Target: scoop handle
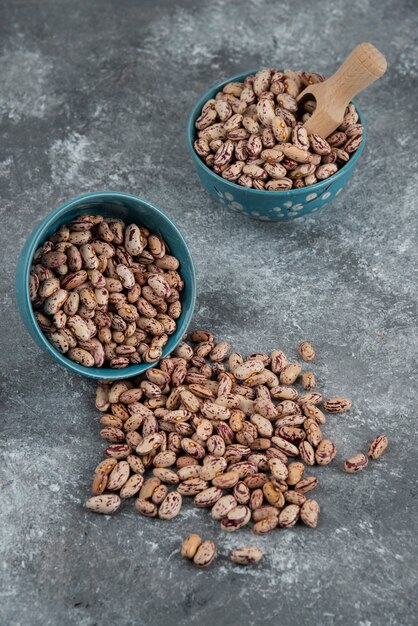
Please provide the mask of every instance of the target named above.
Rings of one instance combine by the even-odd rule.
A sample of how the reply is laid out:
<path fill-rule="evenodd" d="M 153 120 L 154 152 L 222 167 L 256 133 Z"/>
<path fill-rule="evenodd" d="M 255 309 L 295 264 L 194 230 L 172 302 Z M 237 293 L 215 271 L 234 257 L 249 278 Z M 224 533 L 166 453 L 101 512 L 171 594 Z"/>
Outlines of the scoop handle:
<path fill-rule="evenodd" d="M 361 43 L 354 48 L 331 78 L 327 80 L 328 93 L 333 93 L 333 99 L 335 108 L 343 107 L 351 101 L 356 95 L 383 75 L 387 68 L 387 63 L 385 57 L 375 46 L 370 43 Z"/>

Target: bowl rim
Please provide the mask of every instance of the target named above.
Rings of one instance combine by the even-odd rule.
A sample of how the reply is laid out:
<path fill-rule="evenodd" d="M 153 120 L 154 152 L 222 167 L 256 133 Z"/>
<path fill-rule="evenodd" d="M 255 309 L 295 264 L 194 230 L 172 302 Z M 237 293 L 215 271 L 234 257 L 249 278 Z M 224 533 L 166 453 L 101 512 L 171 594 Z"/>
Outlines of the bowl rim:
<path fill-rule="evenodd" d="M 240 189 L 244 192 L 265 197 L 280 198 L 306 193 L 307 189 L 314 191 L 318 191 L 338 180 L 343 177 L 346 172 L 354 167 L 364 148 L 367 132 L 365 120 L 361 110 L 358 106 L 355 100 L 350 101 L 355 105 L 360 121 L 364 128 L 361 144 L 352 157 L 334 174 L 330 177 L 304 188 L 276 191 L 259 190 L 242 186 L 232 181 L 229 181 L 218 174 L 208 167 L 194 150 L 193 143 L 193 137 L 196 131 L 194 123 L 204 104 L 210 97 L 211 92 L 220 90 L 230 82 L 240 82 L 250 75 L 255 74 L 261 68 L 234 75 L 215 84 L 211 87 L 197 100 L 188 117 L 186 128 L 186 141 L 188 149 L 192 156 L 194 161 L 210 176 L 219 182 L 220 181 L 232 190 Z"/>
<path fill-rule="evenodd" d="M 186 312 L 181 326 L 175 330 L 179 335 L 174 345 L 169 352 L 164 353 L 164 347 L 162 358 L 167 357 L 181 341 L 190 323 L 195 309 L 197 292 L 197 280 L 194 262 L 190 249 L 184 236 L 172 219 L 163 211 L 142 197 L 124 192 L 106 190 L 85 193 L 62 204 L 46 216 L 41 222 L 28 236 L 20 254 L 24 251 L 26 243 L 30 240 L 28 248 L 25 252 L 23 276 L 16 273 L 16 288 L 20 291 L 23 279 L 23 299 L 30 321 L 46 352 L 66 368 L 85 377 L 97 380 L 117 380 L 134 377 L 144 373 L 159 362 L 133 364 L 121 369 L 113 369 L 107 366 L 102 368 L 96 367 L 89 368 L 78 364 L 59 352 L 46 338 L 35 317 L 33 308 L 29 293 L 29 279 L 33 256 L 40 243 L 45 240 L 46 232 L 57 219 L 84 202 L 90 201 L 96 198 L 101 198 L 105 201 L 128 199 L 145 206 L 156 214 L 172 228 L 182 243 L 186 252 L 191 275 L 190 293 L 191 303 Z"/>

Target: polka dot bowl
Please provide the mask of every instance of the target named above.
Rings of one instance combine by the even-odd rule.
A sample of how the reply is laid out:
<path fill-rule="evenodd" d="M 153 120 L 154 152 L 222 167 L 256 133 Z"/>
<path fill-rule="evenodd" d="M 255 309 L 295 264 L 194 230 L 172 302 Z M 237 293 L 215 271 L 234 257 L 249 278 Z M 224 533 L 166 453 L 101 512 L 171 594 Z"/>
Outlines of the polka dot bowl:
<path fill-rule="evenodd" d="M 195 165 L 199 177 L 203 185 L 217 202 L 236 212 L 247 215 L 255 219 L 266 221 L 282 221 L 294 219 L 318 210 L 338 196 L 352 175 L 358 160 L 364 148 L 366 137 L 365 129 L 362 142 L 358 149 L 342 167 L 338 172 L 329 178 L 308 187 L 286 191 L 279 191 L 275 192 L 245 188 L 233 182 L 228 181 L 212 171 L 201 159 L 194 150 L 193 144 L 197 136 L 195 121 L 199 115 L 205 102 L 213 97 L 228 83 L 233 81 L 242 82 L 249 74 L 254 74 L 257 70 L 231 77 L 214 86 L 198 100 L 192 110 L 187 123 L 187 144 Z M 364 117 L 355 102 L 359 117 L 359 122 L 365 127 Z"/>

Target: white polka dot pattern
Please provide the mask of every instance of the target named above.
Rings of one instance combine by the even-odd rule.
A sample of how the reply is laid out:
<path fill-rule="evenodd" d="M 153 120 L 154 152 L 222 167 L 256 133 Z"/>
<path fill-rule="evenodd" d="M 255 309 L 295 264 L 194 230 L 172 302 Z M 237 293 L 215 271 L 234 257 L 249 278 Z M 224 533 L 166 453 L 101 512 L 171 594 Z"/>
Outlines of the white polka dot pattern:
<path fill-rule="evenodd" d="M 262 221 L 277 221 L 289 219 L 303 218 L 304 215 L 316 211 L 323 206 L 324 202 L 338 195 L 342 190 L 342 186 L 333 194 L 330 190 L 326 191 L 320 195 L 315 192 L 308 193 L 303 197 L 302 195 L 303 202 L 295 203 L 289 200 L 284 201 L 280 206 L 269 207 L 261 206 L 259 210 L 246 208 L 245 203 L 238 202 L 230 191 L 222 192 L 215 188 L 216 195 L 219 202 L 234 211 L 244 214 Z M 297 198 L 301 198 L 300 194 Z"/>

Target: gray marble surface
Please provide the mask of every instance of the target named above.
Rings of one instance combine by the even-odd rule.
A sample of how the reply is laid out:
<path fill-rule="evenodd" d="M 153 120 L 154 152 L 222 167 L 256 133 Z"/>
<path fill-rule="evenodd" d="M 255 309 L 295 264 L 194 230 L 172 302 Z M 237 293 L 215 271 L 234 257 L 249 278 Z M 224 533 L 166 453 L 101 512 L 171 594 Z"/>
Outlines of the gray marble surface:
<path fill-rule="evenodd" d="M 308 3 L 302 0 L 237 2 L 77 0 L 3 0 L 0 4 L 0 169 L 2 270 L 0 274 L 2 383 L 0 623 L 5 626 L 130 625 L 222 625 L 279 624 L 283 626 L 412 626 L 417 620 L 417 552 L 416 323 L 416 239 L 418 61 L 417 56 L 418 8 L 415 0 L 326 0 Z M 199 291 L 194 323 L 207 327 L 245 353 L 281 347 L 294 356 L 297 342 L 309 338 L 317 346 L 316 374 L 326 394 L 348 394 L 355 403 L 350 414 L 331 418 L 324 430 L 338 445 L 338 457 L 332 466 L 315 471 L 322 482 L 316 494 L 323 512 L 316 532 L 301 526 L 253 539 L 249 530 L 227 536 L 214 526 L 206 512 L 189 508 L 171 524 L 141 519 L 129 503 L 113 518 L 96 517 L 83 509 L 93 469 L 103 453 L 93 402 L 94 384 L 65 372 L 33 344 L 19 320 L 12 290 L 17 253 L 35 224 L 62 202 L 83 192 L 107 188 L 132 192 L 162 207 L 184 230 L 197 264 Z M 187 115 L 196 98 L 217 80 L 255 66 L 274 65 L 331 72 L 357 42 L 372 40 L 388 57 L 389 73 L 358 99 L 369 125 L 368 145 L 348 189 L 314 217 L 279 225 L 250 221 L 215 204 L 200 185 L 185 147 L 184 131 Z M 209 571 L 198 571 L 178 557 L 179 540 L 192 530 L 217 540 L 222 555 Z M 383 431 L 390 437 L 390 452 L 361 475 L 349 476 L 340 471 L 343 458 L 365 448 L 367 441 Z M 232 547 L 252 542 L 265 548 L 265 562 L 251 569 L 241 569 L 224 558 Z"/>

